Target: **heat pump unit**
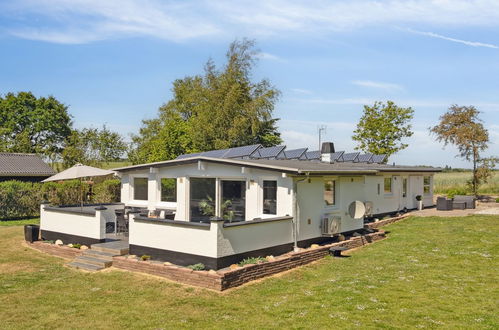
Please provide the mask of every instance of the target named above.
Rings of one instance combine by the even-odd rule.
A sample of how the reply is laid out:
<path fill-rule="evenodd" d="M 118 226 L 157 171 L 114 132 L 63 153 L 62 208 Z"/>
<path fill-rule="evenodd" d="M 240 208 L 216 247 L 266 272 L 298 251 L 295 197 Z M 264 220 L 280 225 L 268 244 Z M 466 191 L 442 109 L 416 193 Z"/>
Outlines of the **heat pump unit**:
<path fill-rule="evenodd" d="M 341 218 L 337 216 L 333 216 L 331 217 L 324 217 L 322 223 L 322 234 L 328 236 L 340 233 L 341 227 Z"/>
<path fill-rule="evenodd" d="M 365 204 L 365 210 L 366 208 L 365 215 L 367 217 L 369 217 L 373 215 L 373 202 L 369 201 L 367 201 L 363 204 Z"/>

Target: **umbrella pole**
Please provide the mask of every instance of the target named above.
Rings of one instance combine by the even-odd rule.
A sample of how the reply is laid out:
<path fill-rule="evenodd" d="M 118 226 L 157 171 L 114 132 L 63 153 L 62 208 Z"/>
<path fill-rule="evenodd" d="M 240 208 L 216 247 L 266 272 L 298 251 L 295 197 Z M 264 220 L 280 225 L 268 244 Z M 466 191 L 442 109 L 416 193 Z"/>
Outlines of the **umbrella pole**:
<path fill-rule="evenodd" d="M 83 209 L 83 187 L 82 178 L 80 178 L 80 200 L 81 212 Z"/>

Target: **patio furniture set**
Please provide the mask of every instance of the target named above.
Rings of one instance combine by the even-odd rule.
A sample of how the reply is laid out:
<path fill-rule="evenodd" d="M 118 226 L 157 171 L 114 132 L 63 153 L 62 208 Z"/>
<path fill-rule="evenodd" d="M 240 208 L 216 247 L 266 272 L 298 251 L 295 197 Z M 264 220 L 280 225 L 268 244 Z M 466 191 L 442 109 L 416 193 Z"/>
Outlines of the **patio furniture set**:
<path fill-rule="evenodd" d="M 442 211 L 460 210 L 469 209 L 476 209 L 476 198 L 473 196 L 457 195 L 453 197 L 455 198 L 439 197 L 437 199 L 437 204 L 436 209 Z"/>

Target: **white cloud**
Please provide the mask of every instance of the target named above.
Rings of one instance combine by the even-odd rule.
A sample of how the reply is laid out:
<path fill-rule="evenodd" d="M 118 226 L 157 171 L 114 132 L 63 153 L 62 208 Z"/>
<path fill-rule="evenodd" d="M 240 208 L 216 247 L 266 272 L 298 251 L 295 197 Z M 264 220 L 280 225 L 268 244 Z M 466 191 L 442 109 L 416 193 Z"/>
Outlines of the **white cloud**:
<path fill-rule="evenodd" d="M 379 82 L 367 80 L 355 80 L 357 81 L 352 81 L 352 84 L 359 86 L 373 88 L 386 90 L 391 91 L 396 91 L 396 90 L 400 91 L 404 89 L 401 85 L 391 83 Z"/>
<path fill-rule="evenodd" d="M 19 0 L 10 2 L 5 1 L 0 4 L 0 15 L 15 23 L 8 33 L 24 38 L 61 43 L 85 43 L 98 40 L 139 36 L 145 36 L 178 41 L 209 36 L 231 36 L 236 35 L 259 36 L 279 36 L 285 34 L 320 34 L 332 31 L 349 30 L 382 25 L 402 25 L 407 26 L 413 24 L 451 27 L 499 27 L 499 1 L 487 0 L 455 0 L 451 1 L 441 0 L 388 0 L 383 2 L 374 0 L 347 1 L 297 0 L 245 0 L 236 2 L 226 0 L 212 1 L 106 0 Z M 465 41 L 446 37 L 435 34 L 431 36 L 475 46 L 488 47 L 495 45 Z M 7 27 L 2 23 L 4 32 Z"/>
<path fill-rule="evenodd" d="M 267 60 L 279 61 L 283 61 L 283 59 L 278 56 L 268 53 L 264 52 L 260 52 L 256 54 L 256 57 L 260 59 Z"/>
<path fill-rule="evenodd" d="M 492 44 L 465 40 L 453 38 L 445 36 L 431 32 L 427 32 L 419 31 L 411 29 L 405 29 L 408 31 L 412 33 L 431 37 L 445 40 L 463 44 L 468 46 L 477 47 L 483 47 L 488 48 L 499 49 L 499 46 Z"/>

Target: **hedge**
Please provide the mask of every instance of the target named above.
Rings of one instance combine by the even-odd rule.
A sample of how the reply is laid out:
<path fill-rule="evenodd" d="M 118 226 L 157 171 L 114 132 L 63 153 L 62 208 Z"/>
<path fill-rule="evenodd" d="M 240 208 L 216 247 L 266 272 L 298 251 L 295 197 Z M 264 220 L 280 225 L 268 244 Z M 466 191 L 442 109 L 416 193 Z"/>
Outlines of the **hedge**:
<path fill-rule="evenodd" d="M 0 182 L 0 219 L 14 219 L 28 217 L 39 216 L 40 203 L 45 200 L 54 205 L 72 205 L 80 203 L 80 198 L 82 191 L 84 195 L 89 191 L 89 185 L 86 183 L 81 184 L 79 180 L 74 180 L 64 181 L 60 183 L 55 182 L 41 183 L 22 182 L 20 181 L 13 180 L 9 181 Z M 86 200 L 86 202 L 99 203 L 106 203 L 119 202 L 120 198 L 120 181 L 115 179 L 94 183 L 92 186 L 93 195 L 90 200 Z"/>

